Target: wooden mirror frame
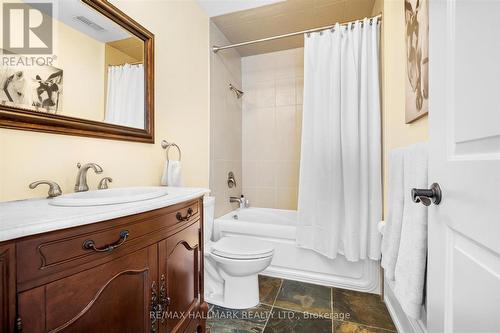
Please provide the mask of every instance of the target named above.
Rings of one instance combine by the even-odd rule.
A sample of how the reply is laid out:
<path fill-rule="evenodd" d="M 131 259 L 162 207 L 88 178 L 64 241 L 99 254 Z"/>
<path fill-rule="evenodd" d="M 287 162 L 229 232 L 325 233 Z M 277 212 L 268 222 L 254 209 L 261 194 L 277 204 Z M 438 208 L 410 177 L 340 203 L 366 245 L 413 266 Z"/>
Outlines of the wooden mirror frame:
<path fill-rule="evenodd" d="M 66 116 L 42 113 L 0 104 L 0 127 L 14 129 L 60 134 L 119 140 L 149 143 L 154 143 L 154 35 L 142 26 L 106 0 L 81 0 L 81 1 L 116 23 L 129 32 L 144 42 L 145 94 L 145 129 L 141 129 Z"/>

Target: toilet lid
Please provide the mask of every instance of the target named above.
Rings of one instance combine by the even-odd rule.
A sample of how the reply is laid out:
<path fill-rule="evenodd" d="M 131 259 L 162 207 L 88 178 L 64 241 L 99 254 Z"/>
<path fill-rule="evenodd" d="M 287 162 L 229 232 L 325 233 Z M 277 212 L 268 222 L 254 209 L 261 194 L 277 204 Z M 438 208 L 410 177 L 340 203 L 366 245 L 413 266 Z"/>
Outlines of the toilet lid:
<path fill-rule="evenodd" d="M 272 255 L 274 250 L 273 246 L 270 243 L 252 238 L 236 236 L 231 237 L 224 237 L 218 241 L 212 244 L 211 253 L 223 257 L 237 259 L 253 259 L 267 257 Z"/>

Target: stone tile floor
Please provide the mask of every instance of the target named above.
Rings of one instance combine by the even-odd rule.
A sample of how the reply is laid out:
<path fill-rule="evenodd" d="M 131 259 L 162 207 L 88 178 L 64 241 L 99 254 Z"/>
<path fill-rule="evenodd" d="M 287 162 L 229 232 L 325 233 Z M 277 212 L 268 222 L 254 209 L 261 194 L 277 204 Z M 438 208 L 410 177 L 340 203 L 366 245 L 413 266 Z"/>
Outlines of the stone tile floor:
<path fill-rule="evenodd" d="M 209 317 L 207 322 L 208 332 L 213 333 L 324 333 L 388 333 L 397 331 L 385 306 L 378 295 L 316 285 L 264 276 L 259 276 L 260 297 L 261 303 L 255 308 L 244 310 L 231 310 L 210 304 Z"/>

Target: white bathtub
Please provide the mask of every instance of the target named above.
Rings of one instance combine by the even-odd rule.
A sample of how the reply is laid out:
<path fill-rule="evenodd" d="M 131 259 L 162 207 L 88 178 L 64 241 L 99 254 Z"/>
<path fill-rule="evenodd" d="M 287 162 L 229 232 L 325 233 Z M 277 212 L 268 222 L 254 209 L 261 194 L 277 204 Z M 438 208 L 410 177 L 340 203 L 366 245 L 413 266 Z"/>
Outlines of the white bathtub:
<path fill-rule="evenodd" d="M 276 250 L 271 264 L 262 274 L 313 283 L 374 293 L 379 293 L 380 289 L 379 276 L 379 264 L 371 260 L 356 262 L 350 262 L 340 255 L 334 260 L 324 257 L 313 251 L 297 247 L 295 241 L 296 233 L 297 211 L 263 208 L 238 209 L 216 219 L 214 223 L 214 241 L 223 236 L 242 236 L 253 237 L 273 243 Z"/>

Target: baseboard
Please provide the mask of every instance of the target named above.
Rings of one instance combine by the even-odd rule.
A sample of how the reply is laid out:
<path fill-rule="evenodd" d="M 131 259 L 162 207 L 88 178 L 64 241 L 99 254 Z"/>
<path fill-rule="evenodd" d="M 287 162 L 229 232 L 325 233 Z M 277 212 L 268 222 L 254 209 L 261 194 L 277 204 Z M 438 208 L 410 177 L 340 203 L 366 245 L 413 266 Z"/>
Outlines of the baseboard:
<path fill-rule="evenodd" d="M 391 286 L 385 280 L 384 285 L 384 301 L 390 314 L 396 328 L 399 333 L 427 333 L 426 325 L 422 319 L 416 320 L 407 316 L 400 305 L 396 298 L 394 294 Z M 423 318 L 425 318 L 425 311 L 422 315 Z"/>

